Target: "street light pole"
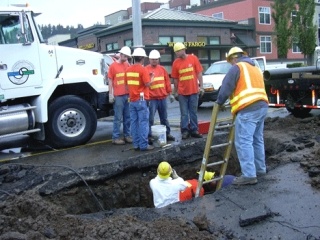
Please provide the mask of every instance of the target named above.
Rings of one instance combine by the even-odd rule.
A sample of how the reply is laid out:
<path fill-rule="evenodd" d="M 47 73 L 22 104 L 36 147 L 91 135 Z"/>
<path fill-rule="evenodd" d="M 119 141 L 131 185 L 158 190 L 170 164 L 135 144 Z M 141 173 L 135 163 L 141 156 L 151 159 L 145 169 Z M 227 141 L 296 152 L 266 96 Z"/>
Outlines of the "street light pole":
<path fill-rule="evenodd" d="M 141 7 L 140 0 L 132 0 L 132 16 L 133 22 L 132 20 L 133 27 L 132 25 L 133 33 L 133 47 L 139 47 L 143 46 L 142 39 L 142 33 L 141 14 Z"/>

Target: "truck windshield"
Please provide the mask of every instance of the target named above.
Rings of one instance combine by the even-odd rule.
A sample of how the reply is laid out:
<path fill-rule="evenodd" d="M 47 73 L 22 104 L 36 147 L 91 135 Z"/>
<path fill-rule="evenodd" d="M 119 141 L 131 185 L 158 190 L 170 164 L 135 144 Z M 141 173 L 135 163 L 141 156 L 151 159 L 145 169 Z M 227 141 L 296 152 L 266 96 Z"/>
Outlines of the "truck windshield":
<path fill-rule="evenodd" d="M 0 16 L 0 44 L 11 44 L 26 43 L 26 38 L 22 35 L 21 26 L 20 20 L 18 15 L 7 14 L 3 14 L 1 15 Z M 27 21 L 25 30 L 26 32 L 27 38 L 29 42 L 33 42 L 34 40 L 30 26 L 29 21 Z"/>
<path fill-rule="evenodd" d="M 41 14 L 35 13 L 32 12 L 33 22 L 34 20 L 34 26 L 36 26 L 36 29 L 39 40 L 41 43 L 45 43 L 45 42 L 44 40 L 39 26 L 36 22 L 35 18 Z"/>

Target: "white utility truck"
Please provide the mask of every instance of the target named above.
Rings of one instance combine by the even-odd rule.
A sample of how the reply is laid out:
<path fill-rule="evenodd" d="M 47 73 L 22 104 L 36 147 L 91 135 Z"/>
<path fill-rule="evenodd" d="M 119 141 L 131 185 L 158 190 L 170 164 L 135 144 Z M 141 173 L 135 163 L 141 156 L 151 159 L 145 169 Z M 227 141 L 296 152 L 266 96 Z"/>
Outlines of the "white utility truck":
<path fill-rule="evenodd" d="M 108 87 L 104 77 L 105 65 L 102 54 L 79 49 L 46 44 L 36 23 L 34 18 L 37 14 L 27 7 L 16 6 L 0 7 L 0 139 L 17 135 L 28 134 L 35 139 L 42 141 L 55 148 L 68 147 L 83 144 L 90 140 L 96 130 L 98 118 L 108 116 L 112 111 L 112 106 L 108 102 Z"/>

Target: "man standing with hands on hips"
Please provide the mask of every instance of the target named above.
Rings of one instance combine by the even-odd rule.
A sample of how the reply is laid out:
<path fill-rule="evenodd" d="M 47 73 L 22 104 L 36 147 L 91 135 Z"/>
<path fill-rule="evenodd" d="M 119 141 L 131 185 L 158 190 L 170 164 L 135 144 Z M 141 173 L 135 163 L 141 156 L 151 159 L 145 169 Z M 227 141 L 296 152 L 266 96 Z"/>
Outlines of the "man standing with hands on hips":
<path fill-rule="evenodd" d="M 202 136 L 198 130 L 198 121 L 197 114 L 199 94 L 201 98 L 204 92 L 203 83 L 202 73 L 203 69 L 198 58 L 192 54 L 186 54 L 186 48 L 184 44 L 180 42 L 176 42 L 173 48 L 175 53 L 177 57 L 173 63 L 171 76 L 174 80 L 174 90 L 175 98 L 178 99 L 180 108 L 181 118 L 180 126 L 181 128 L 182 139 L 186 139 L 190 137 L 189 136 L 197 138 L 202 138 Z"/>
<path fill-rule="evenodd" d="M 257 184 L 257 176 L 266 174 L 265 154 L 263 133 L 264 125 L 264 120 L 267 114 L 268 108 L 268 99 L 265 90 L 263 75 L 261 71 L 240 47 L 232 47 L 227 55 L 227 61 L 233 65 L 228 72 L 223 80 L 216 103 L 222 106 L 230 96 L 231 114 L 236 115 L 235 122 L 235 146 L 240 164 L 242 175 L 235 178 L 232 184 L 238 185 Z"/>
<path fill-rule="evenodd" d="M 154 76 L 154 80 L 150 87 L 150 102 L 149 109 L 150 113 L 149 118 L 149 135 L 151 138 L 151 128 L 154 124 L 154 117 L 157 110 L 159 115 L 161 125 L 166 126 L 166 139 L 169 141 L 174 141 L 175 139 L 170 133 L 171 129 L 170 128 L 169 122 L 167 118 L 167 96 L 169 95 L 171 103 L 175 100 L 171 94 L 172 90 L 171 88 L 171 84 L 168 73 L 167 73 L 166 69 L 159 64 L 160 58 L 160 53 L 156 50 L 152 50 L 149 55 L 149 60 L 150 64 L 146 66 L 147 71 L 148 69 L 149 74 Z"/>

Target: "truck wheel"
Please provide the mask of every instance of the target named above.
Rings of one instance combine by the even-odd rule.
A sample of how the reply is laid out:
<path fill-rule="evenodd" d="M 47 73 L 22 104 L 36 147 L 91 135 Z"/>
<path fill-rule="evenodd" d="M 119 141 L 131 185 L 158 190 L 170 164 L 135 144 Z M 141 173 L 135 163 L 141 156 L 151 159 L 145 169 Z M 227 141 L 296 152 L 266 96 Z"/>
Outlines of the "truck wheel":
<path fill-rule="evenodd" d="M 51 146 L 57 148 L 74 146 L 83 144 L 90 140 L 95 132 L 97 127 L 97 117 L 96 113 L 89 103 L 81 98 L 76 96 L 63 96 L 53 101 L 50 105 L 48 110 L 49 116 L 48 122 L 46 125 L 46 139 Z"/>
<path fill-rule="evenodd" d="M 288 111 L 289 112 L 293 114 L 293 116 L 298 117 L 296 118 L 301 118 L 308 117 L 309 114 L 312 109 L 306 108 L 296 108 L 292 109 L 287 107 L 286 108 Z"/>

